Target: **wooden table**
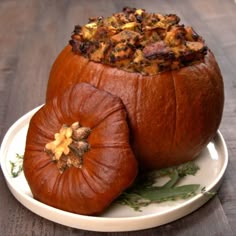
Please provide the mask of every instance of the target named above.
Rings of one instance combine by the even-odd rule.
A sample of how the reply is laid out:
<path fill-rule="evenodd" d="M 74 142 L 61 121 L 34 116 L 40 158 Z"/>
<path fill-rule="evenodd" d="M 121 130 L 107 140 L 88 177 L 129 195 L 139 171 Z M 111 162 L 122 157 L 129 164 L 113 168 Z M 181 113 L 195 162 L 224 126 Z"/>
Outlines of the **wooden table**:
<path fill-rule="evenodd" d="M 107 16 L 114 12 L 120 11 L 125 6 L 131 6 L 139 8 L 144 8 L 151 12 L 176 13 L 181 17 L 183 23 L 194 26 L 195 30 L 203 36 L 217 58 L 224 78 L 225 88 L 225 103 L 223 119 L 220 128 L 228 146 L 230 162 L 224 178 L 223 184 L 218 193 L 212 200 L 195 212 L 174 222 L 152 229 L 134 232 L 114 233 L 105 233 L 104 235 L 205 235 L 236 235 L 236 187 L 235 183 L 236 177 L 236 120 L 236 5 L 233 0 L 222 1 L 218 0 L 184 0 L 180 1 L 162 0 L 129 1 L 115 0 L 89 0 L 85 1 L 67 0 L 43 0 L 39 1 L 35 0 L 0 0 L 0 142 L 8 129 L 17 119 L 30 110 L 44 102 L 47 82 L 50 68 L 56 56 L 67 43 L 73 30 L 74 25 L 78 23 L 83 24 L 87 22 L 89 16 Z M 2 172 L 0 172 L 0 235 L 4 236 L 55 235 L 101 235 L 101 233 L 80 230 L 67 227 L 51 222 L 34 214 L 21 205 L 12 195 L 6 185 Z"/>

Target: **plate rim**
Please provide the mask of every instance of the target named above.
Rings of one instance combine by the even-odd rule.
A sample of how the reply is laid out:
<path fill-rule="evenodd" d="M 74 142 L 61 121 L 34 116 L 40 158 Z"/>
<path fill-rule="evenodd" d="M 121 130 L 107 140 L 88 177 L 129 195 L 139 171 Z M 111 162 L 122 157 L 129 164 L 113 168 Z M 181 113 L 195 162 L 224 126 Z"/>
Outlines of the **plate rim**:
<path fill-rule="evenodd" d="M 11 192 L 18 201 L 28 209 L 34 213 L 46 219 L 60 224 L 79 229 L 94 231 L 107 232 L 116 232 L 133 231 L 151 228 L 155 227 L 171 222 L 187 215 L 191 213 L 203 205 L 209 200 L 204 195 L 204 193 L 200 193 L 196 195 L 176 206 L 175 205 L 173 210 L 167 210 L 163 212 L 159 213 L 151 213 L 147 215 L 143 215 L 124 217 L 89 216 L 85 215 L 81 215 L 65 211 L 49 206 L 34 199 L 33 197 L 29 196 L 21 191 L 18 191 L 12 182 L 9 174 L 6 168 L 4 154 L 7 149 L 7 144 L 10 142 L 9 139 L 13 131 L 21 129 L 20 125 L 26 125 L 23 123 L 30 119 L 36 111 L 40 109 L 44 105 L 41 105 L 31 110 L 22 116 L 12 124 L 6 133 L 3 139 L 0 149 L 0 165 L 7 185 Z M 208 185 L 208 191 L 213 189 L 216 191 L 220 187 L 223 177 L 228 165 L 229 160 L 228 155 L 228 151 L 226 143 L 223 136 L 218 129 L 215 138 L 218 137 L 220 141 L 223 148 L 224 157 L 224 161 L 220 171 L 219 172 L 216 179 Z M 63 215 L 76 220 L 82 220 L 80 224 L 63 223 L 62 221 L 57 219 L 53 220 L 48 216 L 41 214 L 36 210 L 32 208 L 37 207 L 47 210 L 45 211 L 50 211 L 55 214 Z M 166 214 L 172 214 L 174 215 L 167 220 L 157 221 L 153 218 L 164 216 Z M 185 213 L 180 216 L 178 212 L 181 208 Z M 25 205 L 25 201 L 30 201 L 30 206 Z M 190 209 L 186 209 L 187 207 L 193 203 L 193 207 Z M 98 223 L 94 225 L 90 225 L 94 221 Z M 105 226 L 100 223 L 110 223 Z M 138 227 L 136 222 L 134 226 L 133 221 L 138 222 Z M 139 224 L 139 223 L 145 221 L 145 224 Z"/>

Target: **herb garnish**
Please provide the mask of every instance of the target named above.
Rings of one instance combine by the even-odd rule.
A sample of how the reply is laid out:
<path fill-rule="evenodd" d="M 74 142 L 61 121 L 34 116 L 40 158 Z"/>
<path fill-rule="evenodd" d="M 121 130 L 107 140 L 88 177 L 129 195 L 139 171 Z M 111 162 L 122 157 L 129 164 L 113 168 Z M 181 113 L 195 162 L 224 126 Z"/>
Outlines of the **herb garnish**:
<path fill-rule="evenodd" d="M 23 168 L 23 157 L 25 156 L 18 154 L 16 154 L 16 159 L 13 163 L 13 161 L 10 161 L 11 169 L 11 174 L 13 178 L 18 177 L 21 172 L 22 172 Z"/>
<path fill-rule="evenodd" d="M 214 191 L 206 191 L 206 187 L 204 187 L 201 189 L 201 193 L 204 194 L 204 195 L 209 197 L 210 198 L 214 197 L 216 194 L 216 192 Z"/>
<path fill-rule="evenodd" d="M 128 206 L 132 208 L 136 211 L 141 211 L 141 208 L 148 205 L 152 203 L 160 203 L 162 202 L 180 199 L 185 199 L 195 195 L 200 186 L 199 184 L 191 184 L 187 185 L 177 186 L 178 182 L 184 177 L 188 175 L 195 175 L 199 168 L 194 162 L 188 162 L 177 166 L 171 167 L 154 171 L 138 176 L 135 182 L 132 187 L 122 193 L 116 201 L 117 203 Z M 11 167 L 11 173 L 13 178 L 18 177 L 23 169 L 23 155 L 16 154 L 16 162 L 10 161 Z M 157 185 L 160 179 L 166 176 L 170 178 L 167 182 L 160 186 Z M 215 192 L 207 192 L 204 186 L 201 190 L 201 193 L 207 194 L 211 197 L 215 195 Z"/>
<path fill-rule="evenodd" d="M 188 175 L 195 175 L 199 168 L 195 163 L 191 162 L 187 162 L 187 163 L 176 166 L 155 171 L 142 175 L 138 176 L 133 186 L 121 194 L 121 195 L 116 202 L 123 205 L 127 205 L 137 211 L 141 211 L 141 207 L 146 206 L 152 203 L 158 203 L 166 201 L 174 200 L 179 199 L 184 199 L 195 195 L 200 186 L 199 184 L 191 184 L 187 185 L 177 186 L 179 180 Z M 165 176 L 169 177 L 169 180 L 167 182 L 160 186 L 157 185 L 160 179 Z"/>

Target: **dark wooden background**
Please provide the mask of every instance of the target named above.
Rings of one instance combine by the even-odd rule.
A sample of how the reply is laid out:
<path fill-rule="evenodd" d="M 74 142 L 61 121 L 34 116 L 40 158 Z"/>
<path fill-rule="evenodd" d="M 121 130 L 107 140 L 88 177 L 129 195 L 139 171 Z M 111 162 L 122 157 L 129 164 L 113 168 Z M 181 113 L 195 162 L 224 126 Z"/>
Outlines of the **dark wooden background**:
<path fill-rule="evenodd" d="M 224 78 L 225 88 L 225 105 L 223 118 L 220 129 L 227 143 L 228 147 L 230 162 L 220 191 L 212 200 L 195 212 L 181 219 L 166 225 L 152 229 L 134 232 L 114 233 L 102 233 L 79 230 L 63 226 L 44 219 L 34 214 L 18 203 L 8 190 L 0 170 L 0 235 L 5 236 L 54 235 L 58 236 L 73 235 L 145 235 L 179 235 L 183 236 L 196 235 L 236 235 L 236 112 L 236 5 L 233 0 L 135 0 L 126 1 L 118 0 L 39 0 L 0 0 L 0 142 L 8 129 L 17 119 L 30 110 L 44 102 L 48 75 L 53 61 L 62 48 L 67 44 L 74 26 L 76 23 L 85 24 L 89 16 L 107 16 L 114 12 L 120 11 L 125 6 L 129 6 L 146 9 L 153 12 L 170 13 L 175 13 L 180 16 L 184 24 L 194 26 L 195 30 L 204 37 L 208 45 L 214 53 L 219 63 Z"/>

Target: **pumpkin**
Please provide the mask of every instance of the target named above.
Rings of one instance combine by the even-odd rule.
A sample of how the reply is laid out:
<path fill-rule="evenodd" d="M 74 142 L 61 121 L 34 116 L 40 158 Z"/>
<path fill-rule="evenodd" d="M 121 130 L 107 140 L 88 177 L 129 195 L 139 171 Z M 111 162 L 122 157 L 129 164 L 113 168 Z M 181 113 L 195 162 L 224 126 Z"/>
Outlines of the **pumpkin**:
<path fill-rule="evenodd" d="M 215 135 L 220 124 L 223 112 L 224 96 L 223 79 L 218 64 L 211 50 L 206 46 L 204 41 L 192 28 L 179 24 L 179 17 L 171 15 L 150 14 L 141 9 L 125 8 L 123 12 L 115 14 L 107 18 L 91 18 L 89 23 L 83 27 L 76 26 L 69 45 L 64 48 L 53 64 L 48 81 L 46 101 L 60 94 L 68 87 L 79 82 L 85 82 L 120 97 L 127 111 L 130 130 L 131 145 L 139 163 L 140 169 L 147 170 L 162 168 L 178 164 L 195 159 L 202 150 Z"/>
<path fill-rule="evenodd" d="M 35 113 L 30 122 L 27 137 L 23 164 L 24 172 L 34 198 L 46 204 L 63 210 L 80 214 L 91 215 L 96 215 L 102 212 L 110 205 L 112 201 L 122 193 L 125 189 L 131 185 L 137 174 L 137 163 L 129 143 L 129 131 L 126 119 L 126 112 L 123 104 L 119 98 L 97 89 L 88 84 L 81 83 L 67 89 L 64 94 L 49 101 Z"/>

